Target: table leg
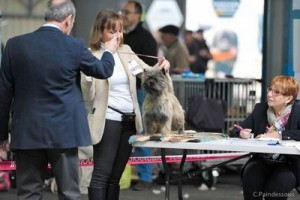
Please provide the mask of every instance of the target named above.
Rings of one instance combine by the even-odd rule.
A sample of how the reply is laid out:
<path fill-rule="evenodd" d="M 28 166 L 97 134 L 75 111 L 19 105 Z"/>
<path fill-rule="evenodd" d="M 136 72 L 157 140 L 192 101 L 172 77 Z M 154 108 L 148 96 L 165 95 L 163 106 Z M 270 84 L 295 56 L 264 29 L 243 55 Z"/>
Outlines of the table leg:
<path fill-rule="evenodd" d="M 166 159 L 166 152 L 164 148 L 162 148 L 161 151 L 162 161 L 165 172 L 165 185 L 166 189 L 165 194 L 165 200 L 169 200 L 170 196 L 170 170 L 167 164 Z"/>
<path fill-rule="evenodd" d="M 180 165 L 179 170 L 178 168 L 179 177 L 182 177 L 183 175 L 183 169 L 187 154 L 187 150 L 185 149 L 183 149 L 183 154 Z M 183 199 L 182 190 L 182 182 L 180 179 L 178 182 L 178 199 L 181 200 Z"/>

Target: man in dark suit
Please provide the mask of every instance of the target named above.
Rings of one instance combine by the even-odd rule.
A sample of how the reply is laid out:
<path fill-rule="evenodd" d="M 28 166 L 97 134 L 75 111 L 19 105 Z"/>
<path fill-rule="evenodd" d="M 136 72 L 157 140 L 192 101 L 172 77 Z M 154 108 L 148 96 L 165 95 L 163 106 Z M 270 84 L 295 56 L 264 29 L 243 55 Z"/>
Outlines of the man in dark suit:
<path fill-rule="evenodd" d="M 69 35 L 73 26 L 76 10 L 71 0 L 49 0 L 45 10 L 45 16 L 46 24 L 34 32 L 13 38 L 8 41 L 5 48 L 1 64 L 0 73 L 0 148 L 4 149 L 8 141 L 8 124 L 10 109 L 12 113 L 10 149 L 16 153 L 17 195 L 19 200 L 31 199 L 29 200 L 41 199 L 44 181 L 47 171 L 48 162 L 50 163 L 57 182 L 59 199 L 80 200 L 80 195 L 78 184 L 78 147 L 90 145 L 91 141 L 80 84 L 80 71 L 87 75 L 102 79 L 108 78 L 112 75 L 114 67 L 114 61 L 112 53 L 116 52 L 117 44 L 116 37 L 105 44 L 106 51 L 100 60 L 94 57 L 84 46 L 84 42 Z"/>

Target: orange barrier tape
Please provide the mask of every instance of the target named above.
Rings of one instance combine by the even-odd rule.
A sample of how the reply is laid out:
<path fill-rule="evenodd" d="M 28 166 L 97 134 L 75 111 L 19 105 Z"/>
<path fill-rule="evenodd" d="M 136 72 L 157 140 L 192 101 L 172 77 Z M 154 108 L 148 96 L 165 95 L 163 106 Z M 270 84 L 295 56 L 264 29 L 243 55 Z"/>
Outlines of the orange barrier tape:
<path fill-rule="evenodd" d="M 213 160 L 231 159 L 245 155 L 247 153 L 218 153 L 216 154 L 197 154 L 187 155 L 186 160 L 184 161 L 189 162 Z M 161 163 L 162 161 L 161 156 L 150 156 L 146 157 L 130 157 L 127 163 L 133 165 L 138 164 L 150 164 Z M 0 170 L 5 171 L 11 170 L 15 170 L 16 166 L 15 161 L 4 161 L 0 162 Z M 182 156 L 180 155 L 169 155 L 171 156 L 166 156 L 166 162 L 168 163 L 181 162 Z M 91 158 L 87 159 L 81 159 L 79 162 L 80 166 L 93 166 L 93 160 L 94 159 Z M 48 168 L 51 168 L 50 164 Z"/>

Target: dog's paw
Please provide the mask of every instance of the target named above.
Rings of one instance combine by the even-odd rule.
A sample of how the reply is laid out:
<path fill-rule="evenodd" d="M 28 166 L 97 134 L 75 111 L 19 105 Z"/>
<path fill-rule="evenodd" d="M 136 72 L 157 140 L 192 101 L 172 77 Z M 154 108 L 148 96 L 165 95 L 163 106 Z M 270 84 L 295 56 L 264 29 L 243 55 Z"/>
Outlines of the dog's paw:
<path fill-rule="evenodd" d="M 183 128 L 181 128 L 178 130 L 178 134 L 184 134 L 185 132 Z"/>
<path fill-rule="evenodd" d="M 187 134 L 193 134 L 198 133 L 194 130 L 184 130 L 184 133 Z"/>
<path fill-rule="evenodd" d="M 148 140 L 153 141 L 162 141 L 162 136 L 160 135 L 154 135 L 150 136 L 150 139 Z"/>

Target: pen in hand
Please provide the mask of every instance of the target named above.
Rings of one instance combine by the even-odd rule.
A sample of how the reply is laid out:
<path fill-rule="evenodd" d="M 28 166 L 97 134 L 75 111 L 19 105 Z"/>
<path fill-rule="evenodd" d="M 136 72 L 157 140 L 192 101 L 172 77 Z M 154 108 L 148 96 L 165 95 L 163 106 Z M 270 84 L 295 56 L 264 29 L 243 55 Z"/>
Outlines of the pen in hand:
<path fill-rule="evenodd" d="M 237 128 L 240 130 L 244 129 L 239 125 L 235 124 L 233 125 L 236 129 Z"/>
<path fill-rule="evenodd" d="M 253 139 L 254 138 L 254 134 L 252 133 L 250 133 L 251 130 L 249 128 L 249 133 L 248 134 L 246 138 L 247 139 L 248 138 Z M 247 130 L 245 129 L 239 125 L 235 124 L 233 126 L 241 131 L 243 130 Z M 246 136 L 242 137 L 243 138 Z"/>

